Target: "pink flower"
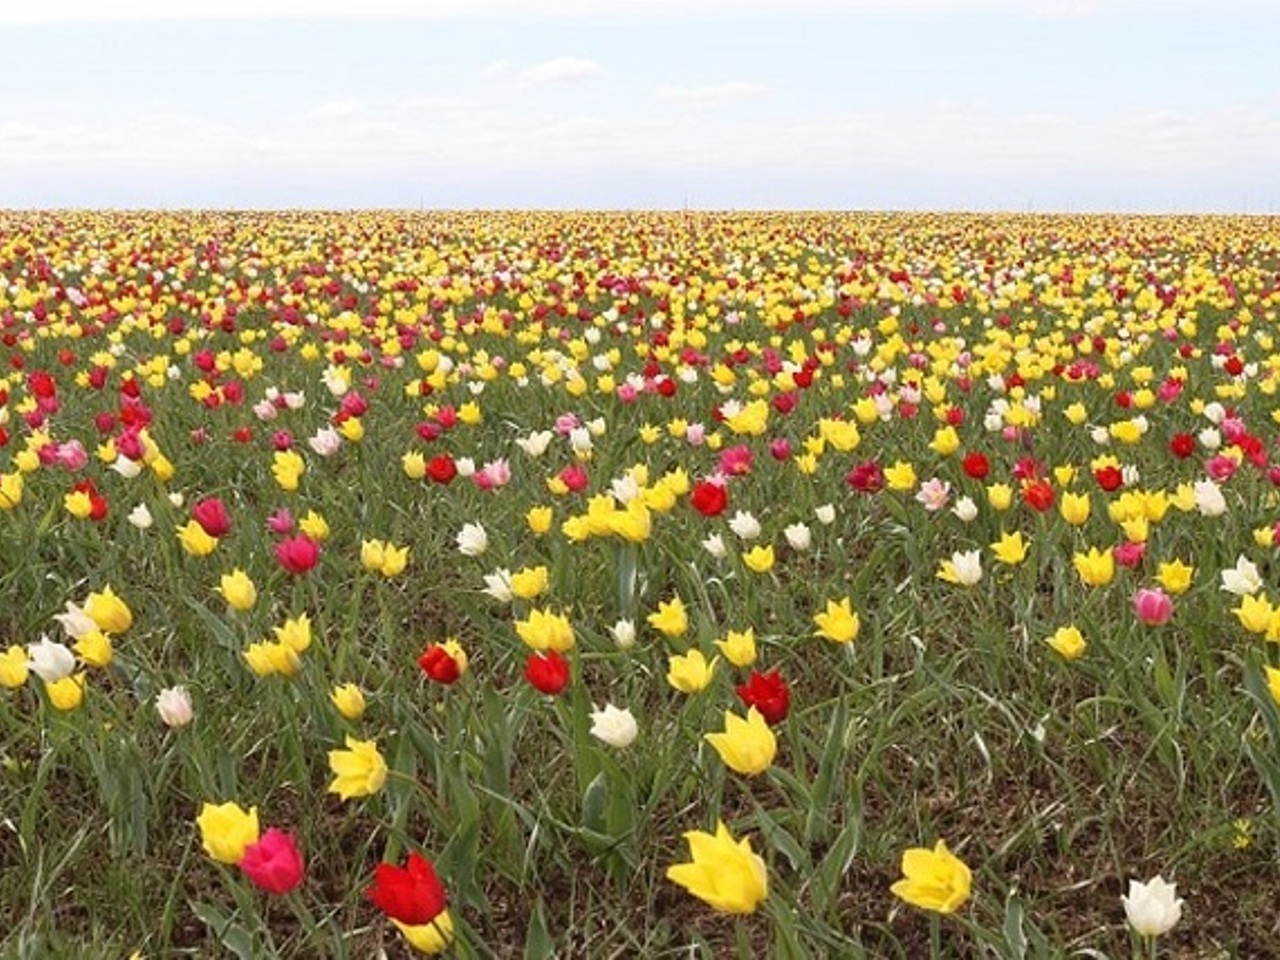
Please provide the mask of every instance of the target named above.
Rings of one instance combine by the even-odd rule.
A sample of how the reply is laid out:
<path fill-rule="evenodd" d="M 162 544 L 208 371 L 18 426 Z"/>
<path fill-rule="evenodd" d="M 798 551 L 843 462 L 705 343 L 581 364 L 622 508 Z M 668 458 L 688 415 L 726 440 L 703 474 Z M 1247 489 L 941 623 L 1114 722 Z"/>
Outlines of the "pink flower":
<path fill-rule="evenodd" d="M 632 384 L 625 382 L 618 385 L 617 390 L 617 395 L 619 400 L 624 403 L 633 403 L 637 398 L 637 390 Z"/>
<path fill-rule="evenodd" d="M 566 436 L 573 430 L 579 426 L 579 421 L 577 416 L 572 413 L 565 413 L 557 417 L 554 426 L 555 431 L 562 436 Z"/>
<path fill-rule="evenodd" d="M 775 460 L 784 461 L 790 457 L 792 452 L 792 447 L 790 441 L 784 437 L 776 438 L 770 442 L 770 454 Z"/>
<path fill-rule="evenodd" d="M 510 482 L 512 474 L 508 461 L 503 457 L 486 464 L 473 475 L 473 482 L 483 490 L 493 490 L 504 486 Z"/>
<path fill-rule="evenodd" d="M 218 497 L 208 497 L 202 499 L 192 506 L 192 517 L 207 535 L 214 538 L 224 537 L 231 530 L 231 517 L 224 503 Z"/>
<path fill-rule="evenodd" d="M 718 469 L 720 473 L 730 476 L 743 475 L 750 473 L 753 464 L 754 456 L 750 448 L 744 445 L 738 445 L 725 450 L 720 454 Z"/>
<path fill-rule="evenodd" d="M 268 517 L 267 526 L 270 531 L 277 535 L 286 536 L 293 532 L 294 520 L 289 510 L 282 507 Z"/>
<path fill-rule="evenodd" d="M 1124 567 L 1136 567 L 1141 563 L 1145 554 L 1146 543 L 1130 541 L 1113 548 L 1113 557 L 1115 562 Z"/>
<path fill-rule="evenodd" d="M 315 567 L 320 555 L 320 545 L 304 534 L 281 541 L 276 547 L 277 560 L 286 571 L 295 575 L 305 574 Z"/>
<path fill-rule="evenodd" d="M 293 836 L 276 828 L 268 828 L 258 841 L 245 847 L 243 855 L 238 865 L 244 874 L 258 887 L 273 895 L 283 895 L 293 890 L 302 882 L 305 871 L 305 864 Z"/>
<path fill-rule="evenodd" d="M 564 468 L 559 474 L 559 478 L 569 490 L 575 493 L 581 492 L 587 488 L 589 480 L 586 468 L 580 464 L 573 464 Z"/>
<path fill-rule="evenodd" d="M 1237 463 L 1233 458 L 1223 455 L 1218 455 L 1209 459 L 1205 464 L 1206 475 L 1215 482 L 1220 484 L 1230 479 L 1233 475 L 1237 468 Z"/>
<path fill-rule="evenodd" d="M 71 440 L 57 445 L 55 456 L 57 463 L 69 471 L 77 471 L 83 469 L 88 461 L 88 455 L 84 447 L 79 440 Z"/>
<path fill-rule="evenodd" d="M 1141 588 L 1135 594 L 1133 600 L 1134 611 L 1137 616 L 1144 624 L 1152 626 L 1162 625 L 1171 619 L 1173 612 L 1172 599 L 1161 588 Z"/>

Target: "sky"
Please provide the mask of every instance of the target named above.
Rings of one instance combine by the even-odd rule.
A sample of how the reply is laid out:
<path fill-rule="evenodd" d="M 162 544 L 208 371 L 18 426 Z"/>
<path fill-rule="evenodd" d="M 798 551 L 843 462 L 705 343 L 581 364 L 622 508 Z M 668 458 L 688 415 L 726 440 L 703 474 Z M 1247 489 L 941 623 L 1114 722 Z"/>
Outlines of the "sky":
<path fill-rule="evenodd" d="M 462 0 L 0 0 L 0 35 L 6 90 L 0 101 L 0 208 L 65 207 L 229 208 L 880 209 L 1280 213 L 1280 1 L 1261 0 Z"/>

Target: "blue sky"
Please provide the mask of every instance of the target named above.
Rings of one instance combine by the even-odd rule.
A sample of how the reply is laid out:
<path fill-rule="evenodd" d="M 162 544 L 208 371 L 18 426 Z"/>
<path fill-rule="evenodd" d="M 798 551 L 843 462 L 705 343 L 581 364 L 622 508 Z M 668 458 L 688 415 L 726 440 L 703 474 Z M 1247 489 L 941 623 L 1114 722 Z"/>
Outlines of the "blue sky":
<path fill-rule="evenodd" d="M 0 206 L 738 208 L 1222 211 L 1280 213 L 1280 72 L 1274 51 L 1280 32 L 1280 3 L 1263 0 L 1141 2 L 1136 0 L 547 0 L 44 0 L 0 8 L 7 92 L 0 104 Z"/>

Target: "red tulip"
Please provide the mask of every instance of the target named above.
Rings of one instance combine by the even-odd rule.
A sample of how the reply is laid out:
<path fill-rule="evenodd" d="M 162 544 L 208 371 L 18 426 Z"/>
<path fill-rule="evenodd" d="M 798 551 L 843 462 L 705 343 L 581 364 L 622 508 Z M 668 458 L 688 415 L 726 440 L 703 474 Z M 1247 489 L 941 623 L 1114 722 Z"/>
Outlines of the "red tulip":
<path fill-rule="evenodd" d="M 304 861 L 292 835 L 274 828 L 269 828 L 258 841 L 246 846 L 238 866 L 253 883 L 270 894 L 283 895 L 298 887 L 303 879 L 305 871 Z"/>
<path fill-rule="evenodd" d="M 727 491 L 725 484 L 707 480 L 696 483 L 690 494 L 690 505 L 701 514 L 706 517 L 716 516 L 726 509 L 728 500 Z"/>
<path fill-rule="evenodd" d="M 200 500 L 192 506 L 192 517 L 208 536 L 218 538 L 225 536 L 231 530 L 231 519 L 228 510 L 221 500 L 215 497 L 209 497 Z"/>
<path fill-rule="evenodd" d="M 570 680 L 570 667 L 568 661 L 555 651 L 550 650 L 543 653 L 531 653 L 527 659 L 524 676 L 533 687 L 542 693 L 554 696 L 562 692 L 567 686 Z"/>
<path fill-rule="evenodd" d="M 427 925 L 446 909 L 447 903 L 445 892 L 431 862 L 414 852 L 409 852 L 405 868 L 382 862 L 376 866 L 374 883 L 365 890 L 366 896 L 390 918 L 411 926 Z"/>
<path fill-rule="evenodd" d="M 315 567 L 320 555 L 320 547 L 318 543 L 305 535 L 299 535 L 282 541 L 276 545 L 276 555 L 279 562 L 286 571 L 295 575 L 305 574 Z"/>
<path fill-rule="evenodd" d="M 426 476 L 433 482 L 439 484 L 448 484 L 453 480 L 457 472 L 456 466 L 452 458 L 446 454 L 441 454 L 431 459 L 426 466 Z"/>
<path fill-rule="evenodd" d="M 778 668 L 766 673 L 753 671 L 746 683 L 739 685 L 735 690 L 746 707 L 755 707 L 768 724 L 776 725 L 786 718 L 789 710 L 789 689 Z"/>

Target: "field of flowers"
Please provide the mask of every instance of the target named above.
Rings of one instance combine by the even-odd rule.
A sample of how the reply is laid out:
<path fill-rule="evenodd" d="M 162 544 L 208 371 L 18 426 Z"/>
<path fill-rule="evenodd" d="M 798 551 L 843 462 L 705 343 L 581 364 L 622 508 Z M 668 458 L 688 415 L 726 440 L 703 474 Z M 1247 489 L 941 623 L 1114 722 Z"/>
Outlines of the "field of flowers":
<path fill-rule="evenodd" d="M 1280 595 L 1275 555 L 1280 528 L 1280 221 L 1264 219 L 876 215 L 12 213 L 0 213 L 0 947 L 7 957 L 488 957 L 977 957 L 1276 956 L 1280 779 Z"/>

